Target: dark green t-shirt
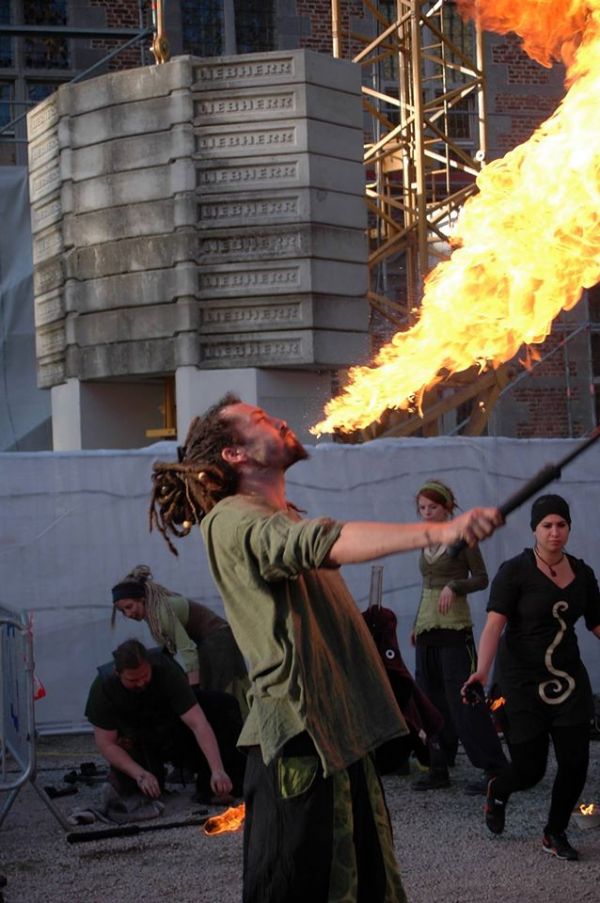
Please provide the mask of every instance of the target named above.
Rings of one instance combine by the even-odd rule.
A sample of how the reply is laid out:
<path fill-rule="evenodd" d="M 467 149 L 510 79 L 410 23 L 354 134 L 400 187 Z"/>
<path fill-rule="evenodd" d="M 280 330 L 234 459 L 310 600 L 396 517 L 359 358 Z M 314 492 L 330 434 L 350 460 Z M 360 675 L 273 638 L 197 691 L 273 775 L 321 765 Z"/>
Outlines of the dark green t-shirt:
<path fill-rule="evenodd" d="M 158 729 L 173 720 L 179 718 L 196 704 L 196 699 L 181 668 L 169 657 L 161 652 L 150 650 L 148 656 L 152 669 L 152 677 L 149 685 L 142 691 L 127 690 L 122 684 L 111 663 L 100 667 L 99 672 L 90 689 L 84 713 L 92 725 L 107 730 L 116 730 L 120 736 L 134 737 L 142 733 Z"/>

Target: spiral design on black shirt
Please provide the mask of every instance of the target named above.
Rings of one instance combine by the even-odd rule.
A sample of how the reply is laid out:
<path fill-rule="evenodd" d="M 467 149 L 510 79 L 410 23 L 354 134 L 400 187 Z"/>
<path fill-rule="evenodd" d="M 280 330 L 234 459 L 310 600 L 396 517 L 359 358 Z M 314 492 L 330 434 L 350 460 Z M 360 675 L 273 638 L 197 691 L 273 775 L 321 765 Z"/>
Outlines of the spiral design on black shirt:
<path fill-rule="evenodd" d="M 540 696 L 545 703 L 555 705 L 564 702 L 571 694 L 575 688 L 575 680 L 567 673 L 554 668 L 552 662 L 553 653 L 562 640 L 567 629 L 566 623 L 560 616 L 560 612 L 568 610 L 568 602 L 560 601 L 555 603 L 552 609 L 552 616 L 559 621 L 560 628 L 552 642 L 545 653 L 545 664 L 547 669 L 555 678 L 540 683 L 538 689 Z M 551 689 L 556 695 L 548 696 L 546 690 Z"/>

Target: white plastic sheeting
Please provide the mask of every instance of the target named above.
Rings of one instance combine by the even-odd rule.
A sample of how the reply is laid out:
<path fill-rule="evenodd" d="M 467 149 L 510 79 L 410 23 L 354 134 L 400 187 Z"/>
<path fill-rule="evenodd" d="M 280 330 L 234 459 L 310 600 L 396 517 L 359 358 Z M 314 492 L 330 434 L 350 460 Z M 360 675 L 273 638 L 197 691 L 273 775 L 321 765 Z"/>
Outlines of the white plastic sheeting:
<path fill-rule="evenodd" d="M 36 385 L 32 247 L 28 185 L 28 172 L 26 167 L 9 166 L 0 168 L 0 449 L 4 451 L 51 448 L 50 409 L 50 394 L 48 390 L 39 390 Z"/>
<path fill-rule="evenodd" d="M 0 606 L 33 611 L 36 672 L 48 695 L 36 703 L 37 724 L 42 731 L 84 728 L 83 707 L 97 666 L 110 658 L 111 649 L 132 635 L 152 644 L 146 625 L 119 619 L 116 631 L 110 631 L 110 587 L 139 562 L 151 565 L 156 580 L 175 590 L 201 600 L 222 613 L 222 606 L 209 574 L 199 532 L 177 543 L 180 555 L 174 558 L 159 533 L 148 534 L 148 510 L 151 464 L 156 459 L 174 460 L 174 447 L 171 443 L 135 451 L 0 454 L 0 555 L 1 567 Z M 452 485 L 462 508 L 502 502 L 545 464 L 558 461 L 578 444 L 569 440 L 527 440 L 447 437 L 438 439 L 380 440 L 362 446 L 318 445 L 308 461 L 295 465 L 288 473 L 288 497 L 311 516 L 326 514 L 344 520 L 415 520 L 414 494 L 424 479 L 436 476 Z M 600 572 L 598 537 L 600 494 L 597 478 L 600 442 L 566 467 L 562 480 L 544 491 L 559 491 L 571 503 L 573 519 L 570 550 Z M 420 589 L 416 552 L 384 559 L 383 602 L 398 614 L 400 646 L 410 668 L 415 663 L 408 640 Z M 491 577 L 501 562 L 531 543 L 529 505 L 511 515 L 508 525 L 482 546 Z M 371 564 L 344 567 L 344 573 L 361 611 L 368 603 Z M 581 648 L 596 692 L 600 691 L 600 658 L 597 638 L 580 628 Z M 471 597 L 478 636 L 485 617 L 486 592 Z"/>

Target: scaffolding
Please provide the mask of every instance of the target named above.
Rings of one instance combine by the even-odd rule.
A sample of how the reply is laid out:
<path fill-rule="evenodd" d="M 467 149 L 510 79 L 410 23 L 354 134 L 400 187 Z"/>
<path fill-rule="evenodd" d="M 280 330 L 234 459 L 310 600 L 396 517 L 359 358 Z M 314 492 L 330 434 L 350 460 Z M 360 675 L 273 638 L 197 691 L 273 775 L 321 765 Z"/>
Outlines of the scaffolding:
<path fill-rule="evenodd" d="M 459 16 L 455 0 L 365 0 L 352 6 L 355 18 L 349 16 L 350 4 L 331 0 L 332 55 L 353 60 L 363 68 L 363 94 L 367 137 L 365 145 L 366 198 L 369 214 L 369 302 L 371 310 L 372 353 L 395 332 L 408 330 L 416 321 L 426 275 L 450 254 L 449 236 L 462 205 L 478 190 L 474 181 L 488 157 L 483 34 L 473 23 L 465 23 Z M 560 351 L 563 357 L 568 436 L 582 431 L 574 424 L 570 378 L 569 345 L 591 329 L 586 309 L 580 318 L 555 325 L 559 341 L 524 371 L 515 359 L 482 373 L 476 368 L 450 375 L 422 397 L 419 413 L 389 410 L 368 428 L 342 438 L 357 443 L 377 437 L 453 434 L 476 436 L 486 432 L 496 402 Z"/>
<path fill-rule="evenodd" d="M 365 145 L 366 197 L 369 214 L 369 300 L 374 347 L 393 332 L 408 329 L 415 321 L 426 275 L 450 254 L 449 234 L 462 206 L 476 191 L 475 179 L 487 157 L 483 36 L 475 26 L 462 21 L 452 0 L 363 0 L 363 32 L 353 28 L 339 0 L 332 0 L 333 56 L 350 58 L 364 68 L 363 93 L 368 135 Z M 423 398 L 423 416 L 393 410 L 358 437 L 359 441 L 381 435 L 433 435 L 448 431 L 442 420 L 455 408 L 457 420 L 470 411 L 460 431 L 473 436 L 484 431 L 493 404 L 517 370 L 509 365 L 481 375 L 474 369 L 450 378 Z"/>

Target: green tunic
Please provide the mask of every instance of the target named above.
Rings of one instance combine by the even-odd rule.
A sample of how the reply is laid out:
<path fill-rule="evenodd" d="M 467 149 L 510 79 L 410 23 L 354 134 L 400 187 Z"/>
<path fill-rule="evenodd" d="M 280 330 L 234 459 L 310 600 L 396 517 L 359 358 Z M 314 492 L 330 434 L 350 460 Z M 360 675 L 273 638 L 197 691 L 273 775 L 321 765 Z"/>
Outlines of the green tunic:
<path fill-rule="evenodd" d="M 220 501 L 201 522 L 213 576 L 223 599 L 226 613 L 238 644 L 249 665 L 251 710 L 240 737 L 240 745 L 260 745 L 266 765 L 288 740 L 306 729 L 316 745 L 326 776 L 346 767 L 391 738 L 408 732 L 372 638 L 337 568 L 322 566 L 343 525 L 328 519 L 301 520 L 294 510 L 275 510 L 262 499 L 238 495 Z"/>
<path fill-rule="evenodd" d="M 418 635 L 426 631 L 443 629 L 456 630 L 464 630 L 472 627 L 472 620 L 467 599 L 467 593 L 487 588 L 488 580 L 487 572 L 479 547 L 463 549 L 454 559 L 444 550 L 433 560 L 429 560 L 423 551 L 420 556 L 419 565 L 423 579 L 422 593 L 413 631 Z M 449 611 L 445 614 L 441 614 L 438 609 L 440 591 L 447 585 L 456 594 Z"/>
<path fill-rule="evenodd" d="M 159 611 L 161 631 L 164 637 L 168 639 L 180 657 L 184 670 L 188 673 L 199 669 L 198 644 L 205 640 L 210 634 L 217 630 L 227 626 L 227 622 L 209 609 L 195 602 L 191 603 L 185 598 L 181 596 L 170 596 L 167 604 L 160 607 Z M 190 623 L 190 609 L 192 605 L 205 617 L 196 619 L 201 623 L 197 630 L 192 630 Z M 169 608 L 175 617 L 169 618 Z"/>

